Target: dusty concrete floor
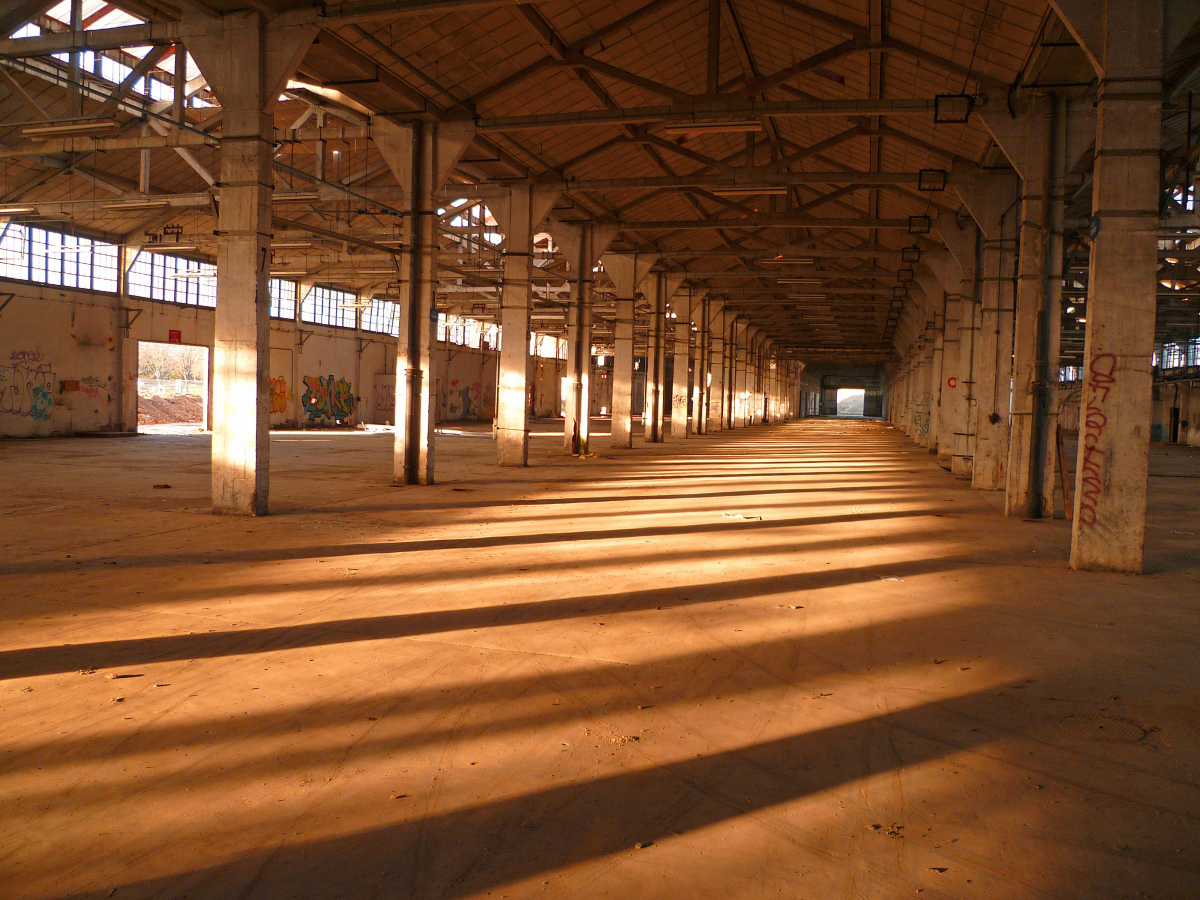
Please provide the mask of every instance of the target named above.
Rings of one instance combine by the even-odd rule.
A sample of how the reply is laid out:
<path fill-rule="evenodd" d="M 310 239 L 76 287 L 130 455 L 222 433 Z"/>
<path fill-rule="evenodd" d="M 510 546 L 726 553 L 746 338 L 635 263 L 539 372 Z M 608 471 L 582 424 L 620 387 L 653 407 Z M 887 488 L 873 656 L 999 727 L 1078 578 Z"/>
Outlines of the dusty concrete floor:
<path fill-rule="evenodd" d="M 535 437 L 531 469 L 499 472 L 489 436 L 462 433 L 438 439 L 440 486 L 400 489 L 388 485 L 390 435 L 328 434 L 274 436 L 271 518 L 215 518 L 207 512 L 206 436 L 0 442 L 6 485 L 0 503 L 0 894 L 8 898 L 116 897 L 657 898 L 1194 898 L 1200 894 L 1200 527 L 1200 456 L 1155 448 L 1148 558 L 1153 574 L 1138 578 L 1069 572 L 1067 523 L 1005 520 L 996 497 L 972 492 L 897 433 L 875 423 L 827 421 L 757 429 L 592 460 L 565 460 L 554 437 Z"/>

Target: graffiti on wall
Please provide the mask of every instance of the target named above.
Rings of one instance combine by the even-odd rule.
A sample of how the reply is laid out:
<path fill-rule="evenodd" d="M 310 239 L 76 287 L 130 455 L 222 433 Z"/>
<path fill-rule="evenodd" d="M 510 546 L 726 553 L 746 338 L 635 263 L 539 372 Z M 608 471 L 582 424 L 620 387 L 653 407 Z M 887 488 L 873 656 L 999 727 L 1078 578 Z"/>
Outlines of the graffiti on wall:
<path fill-rule="evenodd" d="M 270 414 L 286 414 L 288 410 L 288 404 L 290 397 L 286 379 L 282 376 L 275 376 L 270 379 Z"/>
<path fill-rule="evenodd" d="M 390 414 L 394 412 L 396 407 L 396 387 L 394 381 L 389 380 L 385 382 L 374 384 L 374 408 L 375 412 Z"/>
<path fill-rule="evenodd" d="M 931 395 L 927 394 L 917 401 L 917 409 L 913 416 L 914 437 L 918 442 L 930 440 L 931 418 L 930 414 L 932 399 Z"/>
<path fill-rule="evenodd" d="M 355 399 L 351 383 L 343 379 L 335 380 L 333 375 L 325 376 L 304 376 L 303 380 L 306 390 L 302 399 L 304 409 L 310 423 L 319 424 L 347 424 L 354 414 L 355 408 Z"/>
<path fill-rule="evenodd" d="M 99 400 L 101 390 L 106 383 L 96 376 L 86 376 L 80 380 L 80 391 L 93 401 Z"/>
<path fill-rule="evenodd" d="M 1097 519 L 1097 504 L 1104 492 L 1104 473 L 1106 462 L 1106 454 L 1098 445 L 1106 429 L 1108 422 L 1105 407 L 1110 391 L 1116 380 L 1115 376 L 1117 357 L 1112 353 L 1101 353 L 1090 362 L 1088 386 L 1092 392 L 1088 399 L 1083 426 L 1083 445 L 1080 476 L 1079 521 L 1082 526 L 1094 526 Z"/>
<path fill-rule="evenodd" d="M 457 379 L 452 379 L 447 388 L 444 384 L 441 388 L 441 403 L 449 418 L 466 419 L 478 419 L 483 414 L 480 405 L 480 401 L 482 394 L 479 381 L 467 384 Z"/>
<path fill-rule="evenodd" d="M 49 363 L 43 360 L 39 350 L 21 350 L 12 352 L 8 364 L 0 369 L 0 412 L 43 420 L 49 419 L 53 398 L 52 389 L 55 376 Z"/>

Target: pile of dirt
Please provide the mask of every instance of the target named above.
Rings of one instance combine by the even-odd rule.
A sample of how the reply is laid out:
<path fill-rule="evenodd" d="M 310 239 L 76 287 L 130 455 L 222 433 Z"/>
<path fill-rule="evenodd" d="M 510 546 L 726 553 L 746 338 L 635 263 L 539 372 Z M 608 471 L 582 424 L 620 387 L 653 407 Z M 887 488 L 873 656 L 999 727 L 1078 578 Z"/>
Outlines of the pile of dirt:
<path fill-rule="evenodd" d="M 139 394 L 138 399 L 138 425 L 167 424 L 203 424 L 204 414 L 204 406 L 201 398 L 187 395 L 152 396 Z"/>

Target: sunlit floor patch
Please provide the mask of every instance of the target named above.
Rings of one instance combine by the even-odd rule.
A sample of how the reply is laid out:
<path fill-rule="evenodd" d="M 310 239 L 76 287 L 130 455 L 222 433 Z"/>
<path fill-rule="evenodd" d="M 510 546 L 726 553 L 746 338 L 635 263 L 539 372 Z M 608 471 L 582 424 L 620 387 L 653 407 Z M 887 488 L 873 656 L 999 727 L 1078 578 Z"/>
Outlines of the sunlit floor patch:
<path fill-rule="evenodd" d="M 280 514 L 249 521 L 207 513 L 209 438 L 198 436 L 0 446 L 0 464 L 19 458 L 26 471 L 0 502 L 0 520 L 17 521 L 0 568 L 0 883 L 12 898 L 240 897 L 577 898 L 798 897 L 1192 897 L 1200 875 L 1196 637 L 1193 554 L 1159 551 L 1159 574 L 1131 580 L 1069 571 L 1067 523 L 1015 521 L 880 423 L 840 420 L 750 430 L 611 454 L 598 427 L 595 459 L 567 459 L 551 439 L 533 442 L 530 469 L 499 471 L 487 433 L 438 436 L 439 485 L 392 488 L 390 438 L 363 432 L 273 435 L 272 507 Z M 1171 533 L 1161 508 L 1175 517 L 1200 515 L 1195 480 L 1171 479 L 1170 494 L 1152 492 L 1149 534 Z"/>

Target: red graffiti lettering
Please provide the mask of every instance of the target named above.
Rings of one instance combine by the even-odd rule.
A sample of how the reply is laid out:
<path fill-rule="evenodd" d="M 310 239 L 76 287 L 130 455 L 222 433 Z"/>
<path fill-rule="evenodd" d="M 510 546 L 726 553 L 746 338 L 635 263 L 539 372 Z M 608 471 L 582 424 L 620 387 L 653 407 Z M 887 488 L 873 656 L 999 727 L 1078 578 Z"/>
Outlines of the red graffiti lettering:
<path fill-rule="evenodd" d="M 1109 421 L 1101 405 L 1107 400 L 1112 387 L 1116 383 L 1117 357 L 1114 353 L 1103 353 L 1095 356 L 1089 366 L 1088 388 L 1094 393 L 1086 404 L 1082 438 L 1083 442 L 1079 476 L 1078 520 L 1081 526 L 1095 526 L 1097 519 L 1097 506 L 1104 494 L 1104 475 L 1106 452 L 1098 447 Z"/>

